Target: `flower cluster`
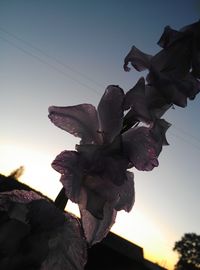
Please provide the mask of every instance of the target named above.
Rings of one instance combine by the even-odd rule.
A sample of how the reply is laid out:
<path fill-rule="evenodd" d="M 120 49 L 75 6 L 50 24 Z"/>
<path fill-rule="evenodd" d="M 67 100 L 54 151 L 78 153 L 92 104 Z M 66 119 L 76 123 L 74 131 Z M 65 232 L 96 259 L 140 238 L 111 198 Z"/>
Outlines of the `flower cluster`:
<path fill-rule="evenodd" d="M 149 55 L 142 52 L 133 46 L 131 50 L 126 57 L 124 61 L 124 70 L 129 72 L 130 68 L 128 66 L 129 62 L 136 70 L 141 71 L 146 69 L 150 70 L 147 76 L 147 84 L 144 91 L 147 98 L 147 110 L 151 112 L 156 109 L 162 110 L 160 109 L 166 110 L 166 106 L 173 104 L 183 107 L 187 106 L 187 98 L 194 99 L 196 95 L 200 90 L 199 77 L 200 79 L 200 21 L 199 21 L 191 25 L 184 27 L 178 31 L 174 30 L 168 26 L 166 26 L 158 44 L 163 49 L 154 56 Z"/>
<path fill-rule="evenodd" d="M 14 270 L 15 269 L 30 269 L 51 270 L 56 269 L 83 270 L 87 257 L 87 248 L 86 243 L 79 220 L 70 214 L 62 212 L 56 207 L 52 201 L 18 181 L 12 177 L 6 177 L 0 174 L 0 228 L 1 232 L 0 243 L 0 269 Z"/>
<path fill-rule="evenodd" d="M 199 80 L 200 74 L 200 22 L 182 28 L 179 32 L 167 26 L 158 43 L 163 49 L 154 56 L 143 53 L 134 46 L 124 60 L 124 70 L 129 71 L 129 62 L 137 71 L 150 70 L 145 80 L 142 76 L 133 88 L 126 93 L 118 86 L 114 85 L 108 86 L 99 103 L 97 110 L 92 104 L 82 104 L 74 106 L 62 107 L 53 106 L 49 108 L 49 118 L 58 127 L 81 139 L 80 144 L 76 146 L 76 151 L 64 151 L 58 155 L 52 163 L 52 167 L 61 174 L 61 179 L 67 198 L 79 205 L 82 224 L 87 241 L 91 245 L 101 240 L 107 234 L 115 220 L 117 211 L 121 210 L 130 211 L 133 205 L 135 194 L 134 190 L 133 173 L 127 170 L 134 167 L 140 170 L 150 171 L 158 165 L 158 158 L 163 146 L 168 144 L 165 135 L 170 124 L 160 117 L 174 104 L 183 107 L 187 106 L 187 98 L 193 99 L 200 90 Z"/>
<path fill-rule="evenodd" d="M 111 85 L 107 87 L 99 103 L 97 108 L 90 104 L 62 107 L 50 106 L 49 111 L 49 118 L 56 126 L 81 139 L 74 151 L 64 151 L 59 154 L 52 163 L 52 167 L 61 174 L 61 180 L 63 188 L 54 203 L 43 195 L 15 179 L 21 170 L 14 172 L 10 177 L 0 176 L 0 269 L 31 269 L 50 270 L 57 269 L 82 270 L 86 262 L 87 252 L 87 246 L 100 241 L 109 231 L 115 220 L 117 211 L 124 210 L 128 212 L 132 209 L 135 200 L 134 181 L 134 174 L 128 170 L 134 168 L 144 171 L 149 171 L 158 166 L 158 158 L 163 146 L 168 144 L 165 135 L 170 124 L 161 118 L 168 109 L 175 105 L 182 107 L 187 106 L 187 99 L 193 99 L 200 90 L 200 21 L 176 31 L 167 26 L 164 31 L 158 43 L 163 49 L 154 56 L 143 53 L 134 46 L 124 60 L 124 70 L 129 71 L 129 63 L 138 71 L 149 69 L 146 79 L 140 78 L 134 87 L 125 93 L 118 85 Z M 68 198 L 79 205 L 81 220 L 63 211 Z"/>

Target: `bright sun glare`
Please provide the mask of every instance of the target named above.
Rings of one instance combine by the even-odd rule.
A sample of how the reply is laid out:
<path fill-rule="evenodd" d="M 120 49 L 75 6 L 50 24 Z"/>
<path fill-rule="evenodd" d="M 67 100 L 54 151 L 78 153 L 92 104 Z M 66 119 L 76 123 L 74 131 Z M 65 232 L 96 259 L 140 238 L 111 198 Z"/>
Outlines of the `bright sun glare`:
<path fill-rule="evenodd" d="M 51 168 L 52 158 L 47 154 L 38 152 L 33 149 L 17 145 L 3 144 L 5 145 L 0 145 L 0 173 L 7 175 L 20 166 L 24 166 L 25 170 L 20 180 L 53 199 L 57 196 L 62 186 L 59 180 L 59 174 Z M 135 207 L 129 215 L 123 211 L 119 213 L 115 224 L 112 229 L 112 231 L 118 234 L 144 248 L 144 253 L 145 257 L 157 262 L 166 267 L 172 268 L 173 264 L 177 259 L 176 255 L 172 252 L 171 248 L 166 245 L 167 242 L 164 235 L 160 230 L 160 224 L 158 224 L 143 213 L 139 209 Z M 79 216 L 79 214 L 77 205 L 68 202 L 67 210 Z"/>

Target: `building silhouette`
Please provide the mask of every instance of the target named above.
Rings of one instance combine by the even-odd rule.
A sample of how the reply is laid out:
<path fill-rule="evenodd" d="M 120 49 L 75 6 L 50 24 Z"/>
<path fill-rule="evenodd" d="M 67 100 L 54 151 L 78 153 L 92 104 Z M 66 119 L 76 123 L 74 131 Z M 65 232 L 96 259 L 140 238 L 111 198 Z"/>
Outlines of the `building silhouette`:
<path fill-rule="evenodd" d="M 166 270 L 166 269 L 150 261 L 145 259 L 143 253 L 143 248 L 140 247 L 114 234 L 110 232 L 107 236 L 102 242 L 95 245 L 88 250 L 88 261 L 86 265 L 85 270 L 126 270 Z"/>

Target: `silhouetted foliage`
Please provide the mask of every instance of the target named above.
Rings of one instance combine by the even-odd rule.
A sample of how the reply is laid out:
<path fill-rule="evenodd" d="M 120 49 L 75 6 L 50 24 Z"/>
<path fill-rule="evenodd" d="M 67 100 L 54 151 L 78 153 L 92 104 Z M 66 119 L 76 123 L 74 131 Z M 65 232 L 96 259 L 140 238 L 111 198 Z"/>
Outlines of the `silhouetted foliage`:
<path fill-rule="evenodd" d="M 179 259 L 176 265 L 175 264 L 175 269 L 180 270 L 193 270 L 200 269 L 200 235 L 198 235 L 194 233 L 186 233 L 179 241 L 175 242 L 175 244 L 173 250 L 178 252 L 179 254 Z"/>

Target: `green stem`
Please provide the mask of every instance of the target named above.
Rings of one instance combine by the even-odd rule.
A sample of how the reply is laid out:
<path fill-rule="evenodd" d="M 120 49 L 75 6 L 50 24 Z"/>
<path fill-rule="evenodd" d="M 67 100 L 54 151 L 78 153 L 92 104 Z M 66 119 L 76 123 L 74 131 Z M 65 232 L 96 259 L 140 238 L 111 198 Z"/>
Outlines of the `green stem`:
<path fill-rule="evenodd" d="M 67 196 L 65 194 L 65 190 L 66 189 L 62 188 L 56 198 L 54 203 L 58 209 L 59 208 L 60 210 L 64 210 L 67 204 L 68 200 Z"/>

